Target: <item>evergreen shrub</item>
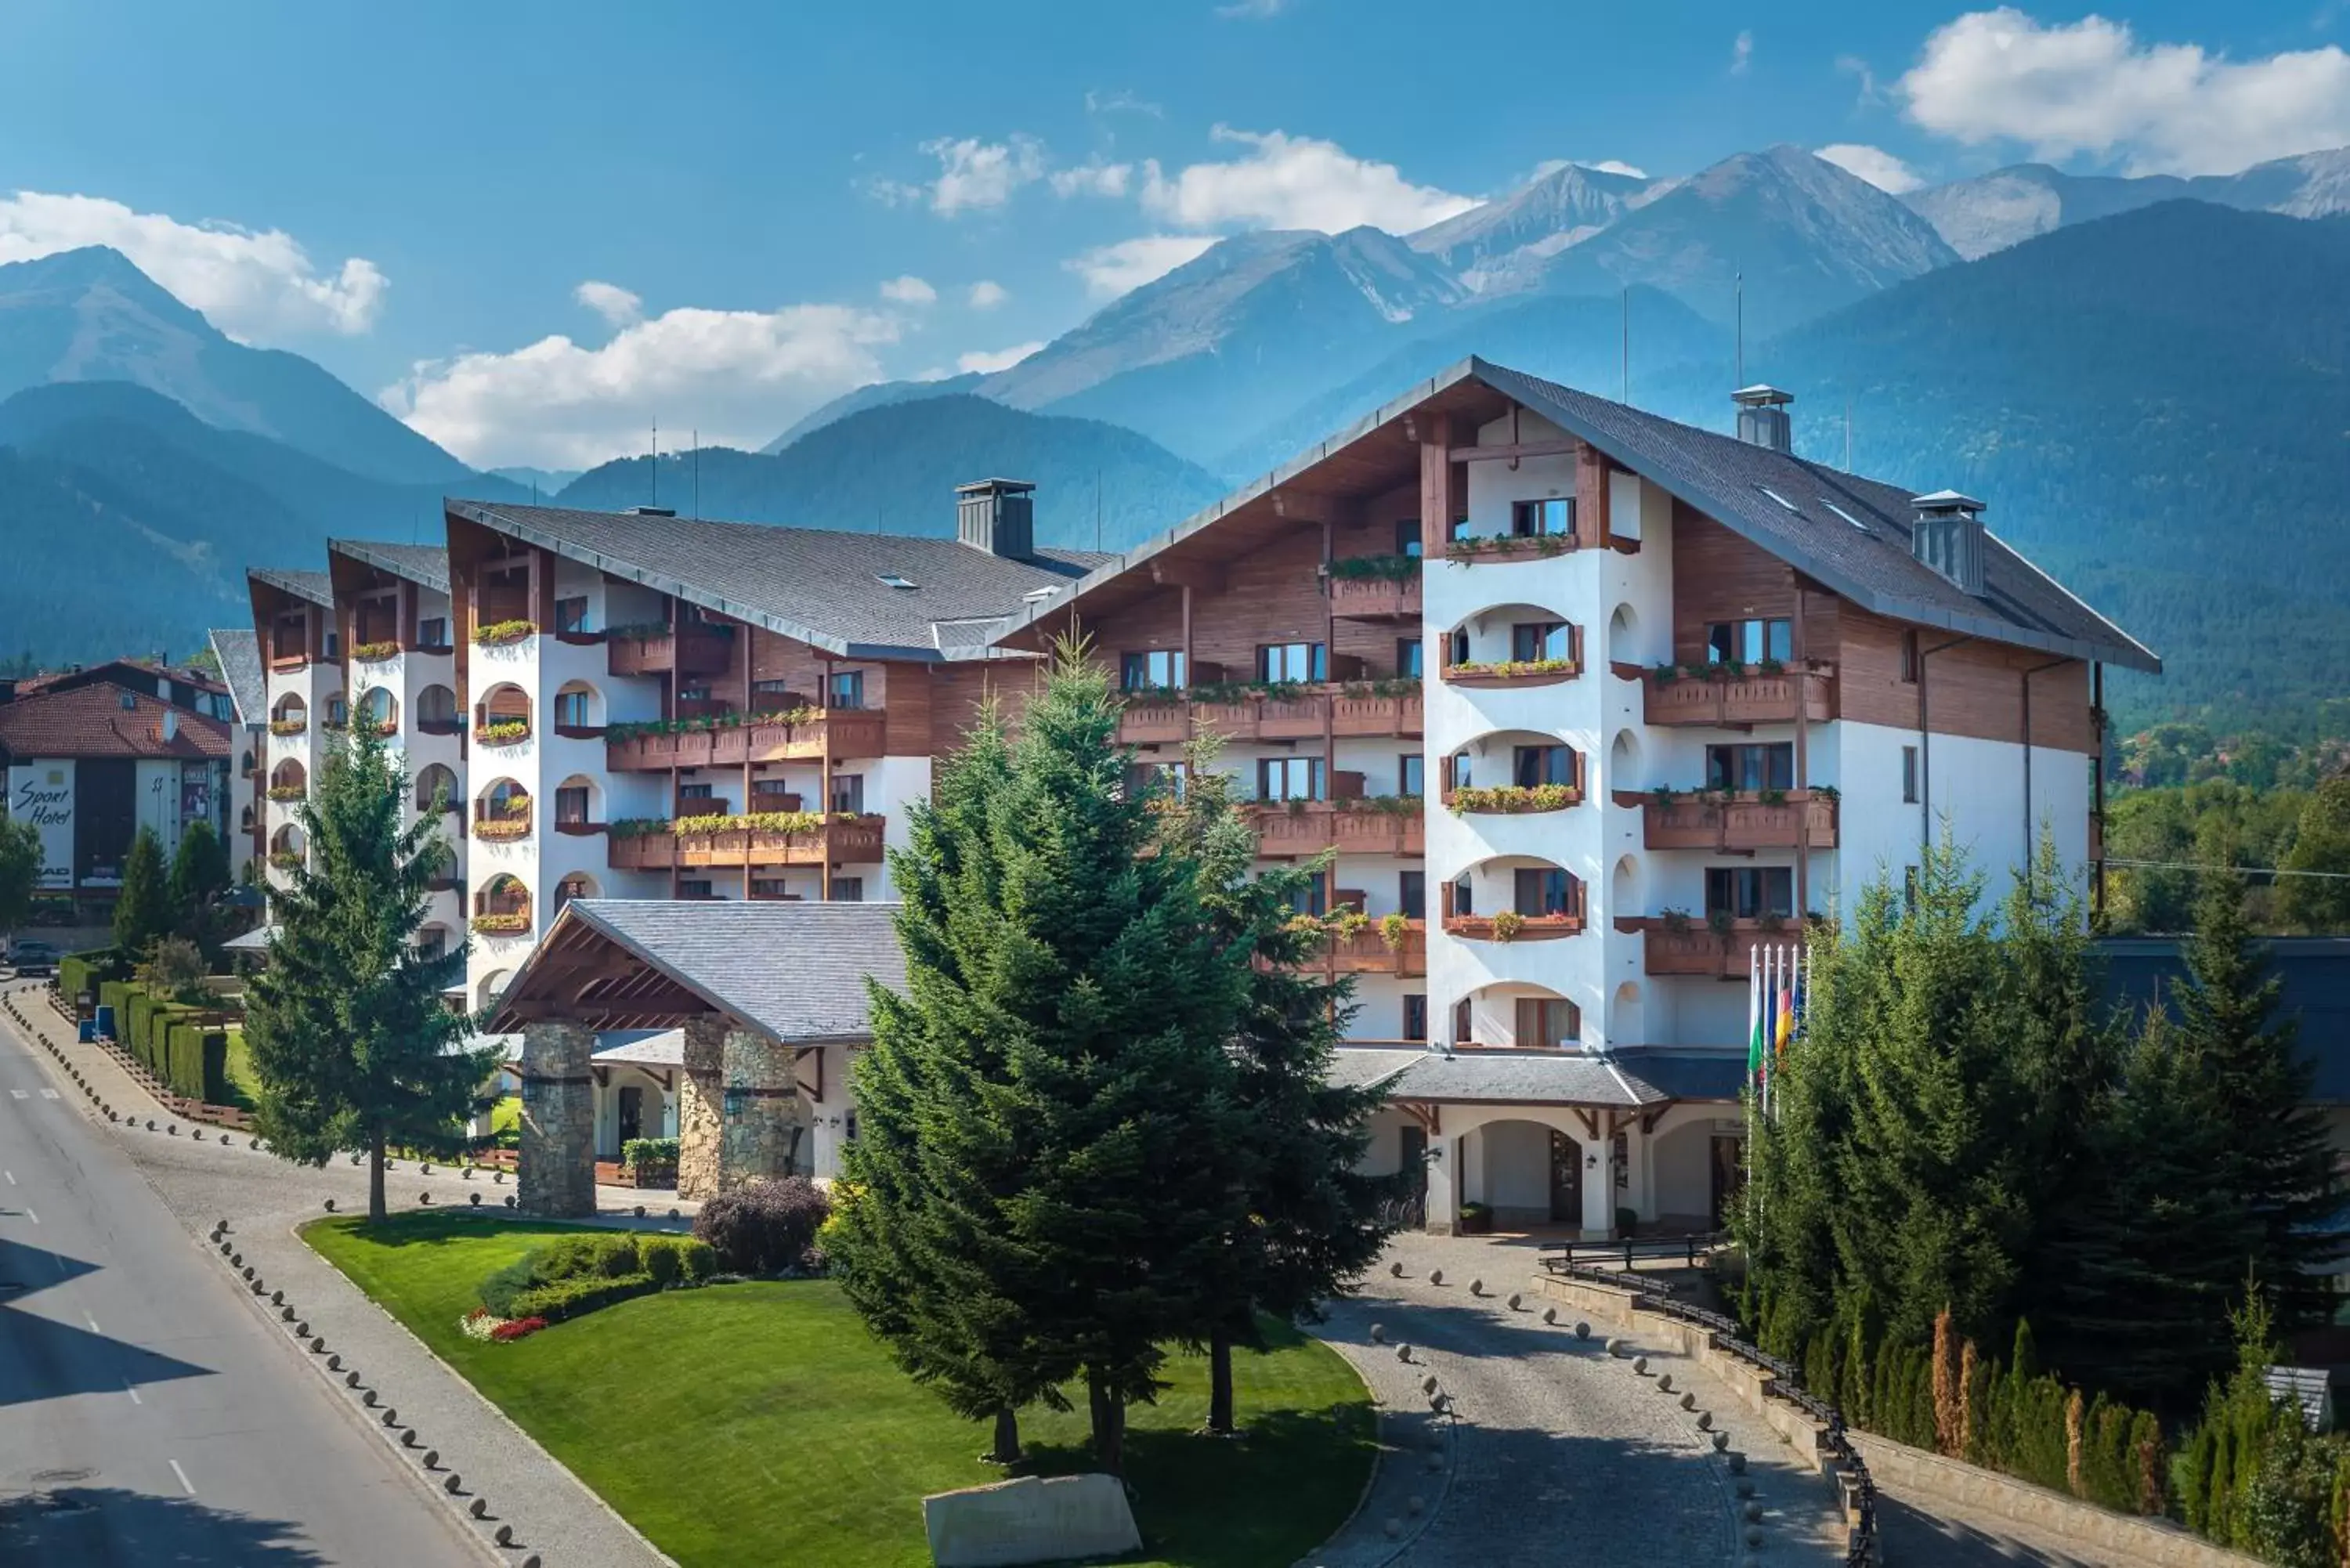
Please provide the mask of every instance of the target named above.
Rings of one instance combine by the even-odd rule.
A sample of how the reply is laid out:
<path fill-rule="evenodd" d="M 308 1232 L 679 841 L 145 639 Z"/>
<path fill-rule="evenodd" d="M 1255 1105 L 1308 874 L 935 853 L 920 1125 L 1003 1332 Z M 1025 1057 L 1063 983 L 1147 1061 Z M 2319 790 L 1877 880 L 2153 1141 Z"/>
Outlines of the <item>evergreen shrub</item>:
<path fill-rule="evenodd" d="M 816 1234 L 829 1215 L 829 1198 L 807 1178 L 795 1176 L 777 1180 L 757 1182 L 720 1193 L 706 1202 L 694 1220 L 693 1236 L 712 1245 L 721 1266 L 730 1272 L 761 1276 L 811 1265 Z"/>

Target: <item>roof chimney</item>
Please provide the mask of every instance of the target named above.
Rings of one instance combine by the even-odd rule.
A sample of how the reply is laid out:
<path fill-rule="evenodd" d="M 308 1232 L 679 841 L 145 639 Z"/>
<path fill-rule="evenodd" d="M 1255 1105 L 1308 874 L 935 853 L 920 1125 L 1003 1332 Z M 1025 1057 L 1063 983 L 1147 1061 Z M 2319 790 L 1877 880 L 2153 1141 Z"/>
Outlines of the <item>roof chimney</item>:
<path fill-rule="evenodd" d="M 1024 560 L 1033 557 L 1033 483 L 1000 478 L 990 478 L 956 486 L 958 536 L 963 545 L 1005 558 Z"/>
<path fill-rule="evenodd" d="M 1954 491 L 1946 490 L 1915 497 L 1916 516 L 1911 534 L 1912 556 L 1971 596 L 1984 593 L 1984 531 L 1981 517 L 1985 504 Z"/>
<path fill-rule="evenodd" d="M 1731 395 L 1738 409 L 1736 432 L 1740 441 L 1784 453 L 1792 453 L 1791 418 L 1784 409 L 1794 400 L 1793 394 L 1760 382 L 1736 391 Z"/>

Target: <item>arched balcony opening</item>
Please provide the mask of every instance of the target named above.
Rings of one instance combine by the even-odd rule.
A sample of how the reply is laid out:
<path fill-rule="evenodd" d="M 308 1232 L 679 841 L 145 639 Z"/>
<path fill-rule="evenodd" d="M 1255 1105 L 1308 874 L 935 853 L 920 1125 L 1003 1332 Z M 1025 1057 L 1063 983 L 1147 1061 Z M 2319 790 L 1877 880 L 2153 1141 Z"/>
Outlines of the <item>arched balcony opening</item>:
<path fill-rule="evenodd" d="M 1555 735 L 1534 731 L 1494 731 L 1471 742 L 1445 759 L 1441 802 L 1457 815 L 1538 813 L 1561 810 L 1582 804 L 1586 772 L 1582 754 Z"/>
<path fill-rule="evenodd" d="M 299 760 L 290 757 L 283 760 L 272 770 L 266 794 L 271 801 L 282 803 L 299 802 L 307 797 L 307 770 Z"/>
<path fill-rule="evenodd" d="M 599 783 L 588 774 L 575 774 L 565 779 L 555 792 L 553 825 L 559 833 L 586 834 L 600 830 L 606 822 L 604 792 Z M 753 810 L 763 809 L 754 791 Z M 786 809 L 796 809 L 796 797 L 792 806 Z"/>
<path fill-rule="evenodd" d="M 1442 927 L 1449 934 L 1463 940 L 1503 942 L 1550 940 L 1578 934 L 1584 929 L 1587 902 L 1584 883 L 1566 869 L 1534 856 L 1498 856 L 1472 865 L 1443 886 Z"/>
<path fill-rule="evenodd" d="M 490 878 L 475 896 L 472 929 L 477 933 L 493 937 L 527 935 L 532 927 L 532 898 L 525 883 L 510 873 L 501 873 Z"/>
<path fill-rule="evenodd" d="M 1519 602 L 1483 608 L 1450 629 L 1440 641 L 1440 678 L 1449 684 L 1464 687 L 1541 686 L 1561 682 L 1579 675 L 1583 667 L 1583 629 L 1561 614 L 1544 607 Z"/>
<path fill-rule="evenodd" d="M 412 950 L 420 959 L 433 960 L 447 955 L 453 936 L 446 925 L 437 922 L 431 922 L 419 927 Z"/>
<path fill-rule="evenodd" d="M 1451 1038 L 1456 1048 L 1540 1050 L 1579 1050 L 1584 1046 L 1582 1010 L 1573 1001 L 1552 990 L 1532 982 L 1499 982 L 1482 987 L 1457 1001 L 1452 1008 Z"/>
<path fill-rule="evenodd" d="M 585 871 L 575 871 L 565 876 L 557 882 L 554 894 L 554 909 L 558 913 L 567 903 L 577 898 L 592 898 L 599 896 L 599 888 L 595 879 Z"/>
<path fill-rule="evenodd" d="M 427 685 L 417 693 L 414 701 L 414 726 L 420 733 L 437 735 L 452 735 L 459 732 L 461 725 L 460 712 L 454 691 L 444 684 Z"/>
<path fill-rule="evenodd" d="M 527 740 L 532 732 L 530 697 L 520 686 L 508 682 L 492 687 L 476 705 L 474 740 L 484 745 L 513 744 Z"/>
<path fill-rule="evenodd" d="M 271 836 L 268 857 L 272 867 L 286 871 L 298 869 L 305 864 L 307 853 L 307 840 L 298 826 L 289 823 L 280 826 Z"/>
<path fill-rule="evenodd" d="M 553 724 L 556 734 L 574 738 L 593 738 L 602 733 L 606 723 L 604 698 L 593 685 L 584 680 L 574 680 L 565 684 L 555 695 L 553 708 Z"/>
<path fill-rule="evenodd" d="M 475 990 L 477 1008 L 485 1010 L 496 1002 L 512 979 L 513 971 L 509 970 L 497 970 L 484 975 Z"/>
<path fill-rule="evenodd" d="M 444 764 L 432 763 L 420 770 L 415 777 L 414 792 L 415 808 L 421 815 L 462 810 L 458 781 L 453 770 Z"/>
<path fill-rule="evenodd" d="M 514 779 L 499 777 L 475 798 L 472 833 L 478 839 L 511 841 L 527 836 L 532 826 L 532 800 L 526 790 Z"/>
<path fill-rule="evenodd" d="M 304 699 L 297 694 L 289 693 L 280 698 L 272 709 L 269 726 L 272 735 L 290 736 L 303 734 L 308 727 L 308 708 Z"/>
<path fill-rule="evenodd" d="M 359 722 L 379 733 L 388 735 L 396 732 L 398 725 L 398 704 L 390 691 L 384 687 L 371 687 L 361 694 L 357 710 Z"/>
<path fill-rule="evenodd" d="M 240 831 L 248 834 L 253 831 L 255 825 L 255 813 L 252 805 L 248 805 L 242 808 L 240 817 Z"/>

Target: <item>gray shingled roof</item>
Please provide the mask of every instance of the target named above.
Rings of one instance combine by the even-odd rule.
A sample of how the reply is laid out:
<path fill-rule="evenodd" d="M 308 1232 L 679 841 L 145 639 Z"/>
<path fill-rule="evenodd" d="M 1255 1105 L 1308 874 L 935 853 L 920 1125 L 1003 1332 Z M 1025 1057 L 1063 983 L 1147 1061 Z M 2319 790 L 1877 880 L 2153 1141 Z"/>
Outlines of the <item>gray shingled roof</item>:
<path fill-rule="evenodd" d="M 865 981 L 868 976 L 895 990 L 905 986 L 905 961 L 894 930 L 895 904 L 800 901 L 575 899 L 566 905 L 563 918 L 579 919 L 716 1006 L 784 1042 L 866 1038 L 871 1033 Z"/>
<path fill-rule="evenodd" d="M 1640 1049 L 1618 1054 L 1615 1064 L 1627 1077 L 1675 1099 L 1731 1101 L 1739 1099 L 1746 1085 L 1746 1059 L 1742 1051 L 1716 1052 Z"/>
<path fill-rule="evenodd" d="M 1066 597 L 1020 608 L 1006 629 L 1014 630 L 1130 570 L 1247 503 L 1281 487 L 1462 380 L 1475 379 L 1520 402 L 1866 609 L 1987 639 L 2155 672 L 2158 658 L 1994 536 L 1986 541 L 1986 595 L 1968 595 L 1909 554 L 1912 493 L 1601 399 L 1471 357 L 1435 376 L 1234 493 L 1093 570 Z M 1830 503 L 1852 514 L 1860 527 L 1827 509 Z M 1792 512 L 1762 493 L 1765 487 L 1787 500 Z"/>
<path fill-rule="evenodd" d="M 249 567 L 248 577 L 330 609 L 334 601 L 330 576 L 323 571 L 304 571 L 261 567 Z"/>
<path fill-rule="evenodd" d="M 1733 1054 L 1642 1051 L 1616 1057 L 1526 1050 L 1443 1051 L 1342 1047 L 1334 1054 L 1330 1081 L 1354 1087 L 1379 1086 L 1389 1098 L 1461 1103 L 1572 1105 L 1622 1108 L 1653 1107 L 1680 1099 L 1736 1101 L 1742 1086 L 1743 1057 Z"/>
<path fill-rule="evenodd" d="M 328 548 L 403 578 L 444 593 L 449 591 L 448 556 L 444 546 L 408 545 L 360 540 L 329 539 Z"/>
<path fill-rule="evenodd" d="M 592 1054 L 592 1061 L 602 1064 L 621 1064 L 654 1067 L 680 1067 L 683 1065 L 684 1032 L 681 1027 L 665 1030 L 632 1030 L 603 1032 L 598 1035 L 598 1046 Z"/>
<path fill-rule="evenodd" d="M 883 535 L 450 499 L 448 513 L 606 571 L 844 656 L 932 659 L 986 651 L 952 629 L 940 635 L 938 624 L 1009 616 L 1036 588 L 1066 587 L 1107 556 L 1043 549 L 1031 561 L 1003 558 L 946 538 Z M 880 580 L 885 574 L 901 576 L 916 586 L 897 589 Z"/>
<path fill-rule="evenodd" d="M 259 653 L 256 633 L 250 628 L 213 628 L 208 635 L 241 722 L 256 725 L 265 721 L 267 706 L 265 679 Z"/>

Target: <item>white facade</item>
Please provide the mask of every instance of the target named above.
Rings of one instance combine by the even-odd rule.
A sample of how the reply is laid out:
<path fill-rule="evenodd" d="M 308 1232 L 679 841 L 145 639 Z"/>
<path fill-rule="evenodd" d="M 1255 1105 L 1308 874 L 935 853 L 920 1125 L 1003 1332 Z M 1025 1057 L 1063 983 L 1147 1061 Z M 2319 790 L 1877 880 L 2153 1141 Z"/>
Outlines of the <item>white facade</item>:
<path fill-rule="evenodd" d="M 290 883 L 290 874 L 277 857 L 306 855 L 307 846 L 296 818 L 299 804 L 316 781 L 331 740 L 330 722 L 339 722 L 346 710 L 344 670 L 339 659 L 313 658 L 285 669 L 270 653 L 265 627 L 263 649 L 269 725 L 261 779 L 265 856 L 268 857 L 268 887 L 281 889 Z M 328 615 L 326 607 L 311 606 L 310 615 Z"/>

